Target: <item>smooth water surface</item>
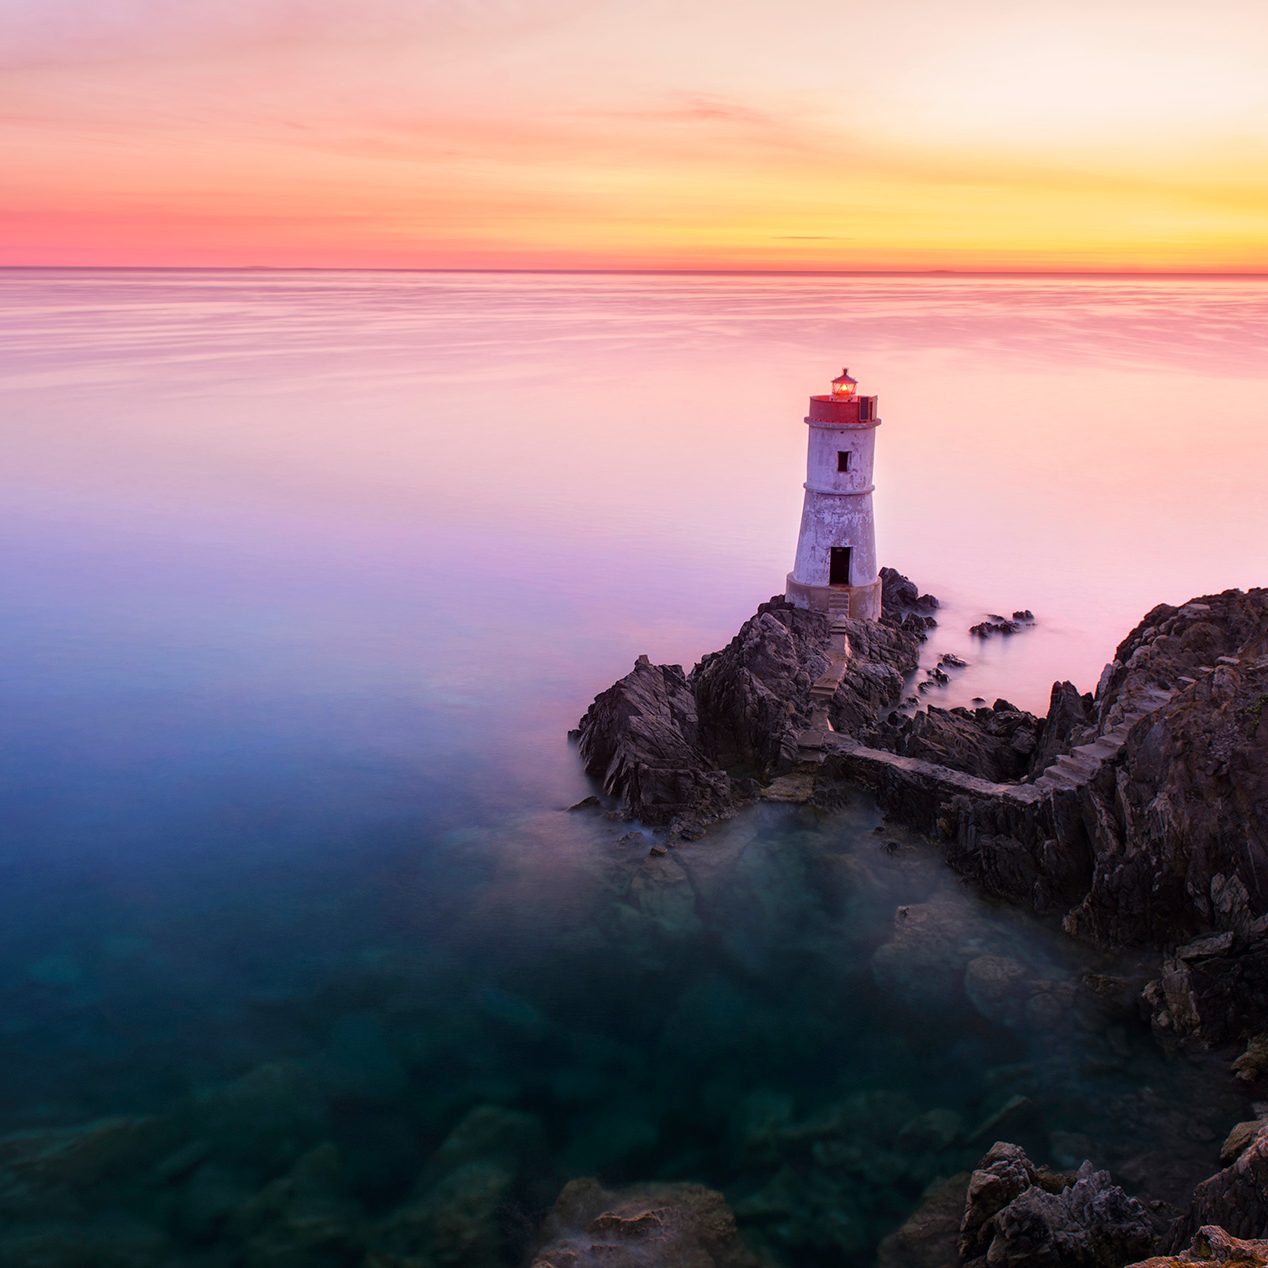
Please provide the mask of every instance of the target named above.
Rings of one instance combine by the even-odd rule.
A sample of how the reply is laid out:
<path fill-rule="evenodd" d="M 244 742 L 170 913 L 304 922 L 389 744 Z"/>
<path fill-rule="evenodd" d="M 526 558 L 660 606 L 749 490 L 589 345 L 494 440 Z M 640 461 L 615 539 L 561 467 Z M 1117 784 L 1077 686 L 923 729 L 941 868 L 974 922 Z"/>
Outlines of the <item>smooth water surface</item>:
<path fill-rule="evenodd" d="M 591 697 L 641 654 L 691 664 L 784 584 L 800 511 L 805 399 L 846 364 L 881 401 L 876 500 L 881 555 L 945 600 L 929 655 L 953 649 L 972 662 L 936 702 L 1002 696 L 1041 712 L 1056 677 L 1090 689 L 1118 639 L 1155 603 L 1264 580 L 1268 285 L 1233 281 L 14 271 L 1 274 L 3 747 L 0 751 L 0 1131 L 34 1131 L 141 1113 L 156 1121 L 20 1140 L 18 1181 L 0 1194 L 18 1262 L 72 1225 L 103 1262 L 132 1264 L 355 1263 L 367 1247 L 424 1264 L 513 1264 L 565 1179 L 697 1179 L 723 1188 L 751 1237 L 789 1266 L 866 1256 L 934 1180 L 971 1164 L 998 1133 L 1063 1166 L 1089 1156 L 1167 1197 L 1210 1168 L 1238 1101 L 1197 1059 L 1162 1051 L 1109 994 L 1079 985 L 1095 960 L 1034 922 L 988 907 L 960 888 L 923 845 L 888 833 L 862 797 L 831 817 L 766 806 L 662 860 L 630 825 L 564 809 L 590 791 L 564 738 Z M 1035 610 L 1035 630 L 982 645 L 966 629 L 987 611 Z"/>

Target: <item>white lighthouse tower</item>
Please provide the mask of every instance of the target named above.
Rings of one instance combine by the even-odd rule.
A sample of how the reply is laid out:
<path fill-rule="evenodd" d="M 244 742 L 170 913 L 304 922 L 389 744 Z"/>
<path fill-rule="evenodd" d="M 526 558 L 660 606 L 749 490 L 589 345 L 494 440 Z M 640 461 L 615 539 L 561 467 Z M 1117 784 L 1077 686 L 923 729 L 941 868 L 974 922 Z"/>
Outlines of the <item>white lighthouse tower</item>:
<path fill-rule="evenodd" d="M 860 619 L 878 620 L 881 614 L 881 584 L 878 574 L 872 501 L 875 430 L 880 425 L 875 396 L 858 396 L 856 382 L 845 369 L 831 384 L 831 393 L 809 398 L 807 479 L 794 568 L 787 578 L 786 597 L 795 605 Z"/>

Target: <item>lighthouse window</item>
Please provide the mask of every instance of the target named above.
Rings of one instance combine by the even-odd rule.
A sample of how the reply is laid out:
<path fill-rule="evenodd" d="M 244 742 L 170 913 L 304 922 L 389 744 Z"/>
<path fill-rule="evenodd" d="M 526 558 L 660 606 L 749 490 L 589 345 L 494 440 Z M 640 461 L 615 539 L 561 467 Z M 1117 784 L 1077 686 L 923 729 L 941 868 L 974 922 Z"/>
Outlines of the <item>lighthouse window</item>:
<path fill-rule="evenodd" d="M 838 451 L 838 464 L 837 466 L 838 472 L 848 472 L 850 468 L 851 451 Z"/>

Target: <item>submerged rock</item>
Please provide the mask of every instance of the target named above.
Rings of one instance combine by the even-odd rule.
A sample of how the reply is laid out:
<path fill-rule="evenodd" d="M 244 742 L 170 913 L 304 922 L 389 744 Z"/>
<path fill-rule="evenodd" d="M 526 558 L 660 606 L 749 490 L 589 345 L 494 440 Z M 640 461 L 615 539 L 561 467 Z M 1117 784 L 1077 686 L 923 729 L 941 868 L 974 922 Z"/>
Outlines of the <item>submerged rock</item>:
<path fill-rule="evenodd" d="M 742 1243 L 731 1212 L 721 1194 L 696 1184 L 651 1184 L 614 1191 L 607 1190 L 595 1179 L 578 1179 L 566 1185 L 545 1222 L 531 1268 L 652 1268 L 658 1266 L 681 1268 L 761 1268 L 762 1261 Z"/>
<path fill-rule="evenodd" d="M 901 1227 L 881 1242 L 877 1254 L 877 1268 L 959 1268 L 958 1239 L 970 1178 L 969 1172 L 962 1172 L 931 1185 L 925 1192 L 918 1207 Z"/>

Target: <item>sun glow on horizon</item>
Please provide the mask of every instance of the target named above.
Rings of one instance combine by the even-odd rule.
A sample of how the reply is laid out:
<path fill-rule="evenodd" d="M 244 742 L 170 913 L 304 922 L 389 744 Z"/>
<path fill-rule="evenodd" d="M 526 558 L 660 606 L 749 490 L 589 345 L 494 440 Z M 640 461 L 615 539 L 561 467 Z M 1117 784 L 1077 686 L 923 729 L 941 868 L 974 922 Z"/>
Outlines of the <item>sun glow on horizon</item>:
<path fill-rule="evenodd" d="M 724 9 L 574 0 L 370 0 L 356 12 L 331 0 L 236 0 L 206 11 L 153 0 L 86 0 L 73 16 L 29 0 L 4 0 L 0 21 L 7 85 L 0 129 L 7 176 L 0 264 L 656 269 L 1258 272 L 1268 270 L 1268 9 L 1242 1 L 1197 8 L 1173 1 L 1027 6 L 972 0 L 952 11 L 930 0 L 887 6 L 797 0 L 777 13 L 758 0 L 740 0 Z"/>

